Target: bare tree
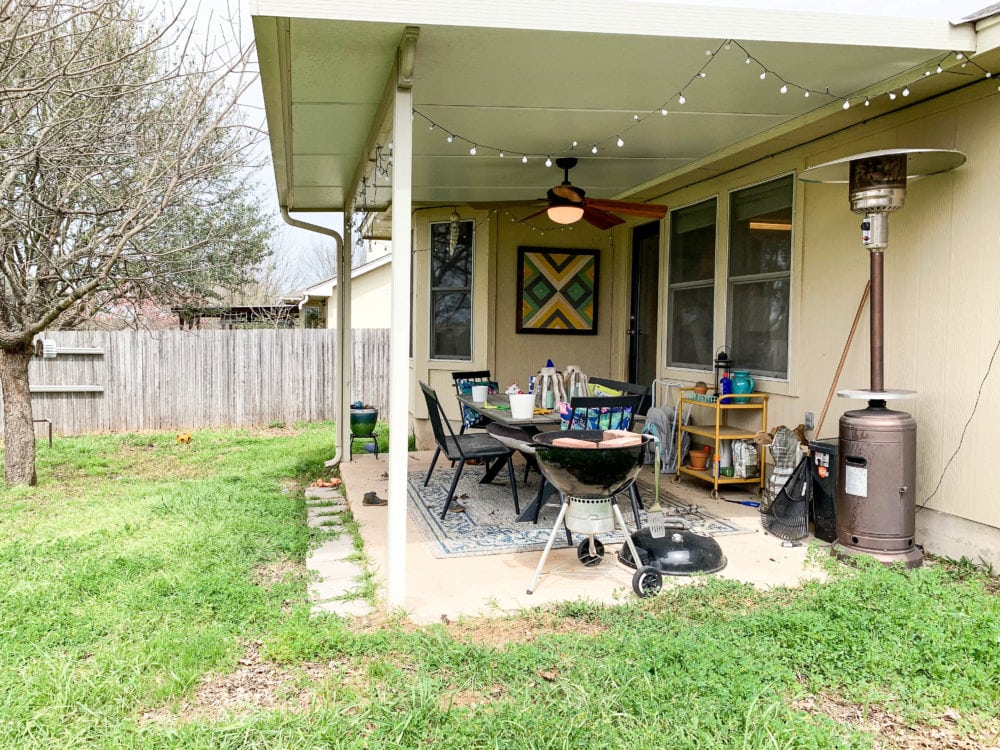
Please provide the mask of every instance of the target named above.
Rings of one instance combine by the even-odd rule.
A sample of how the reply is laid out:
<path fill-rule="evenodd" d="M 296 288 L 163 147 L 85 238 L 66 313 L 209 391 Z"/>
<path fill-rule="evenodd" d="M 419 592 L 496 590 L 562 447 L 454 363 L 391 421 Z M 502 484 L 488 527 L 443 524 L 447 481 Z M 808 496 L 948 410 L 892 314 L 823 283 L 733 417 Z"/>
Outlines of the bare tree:
<path fill-rule="evenodd" d="M 250 50 L 233 45 L 197 50 L 190 29 L 175 15 L 156 23 L 127 0 L 0 0 L 0 363 L 4 408 L 5 479 L 8 484 L 32 484 L 36 481 L 34 443 L 28 372 L 34 337 L 49 328 L 78 326 L 100 312 L 144 305 L 149 299 L 168 304 L 204 301 L 243 281 L 266 255 L 271 226 L 248 188 L 246 168 L 254 157 L 259 132 L 245 124 L 237 103 L 241 92 L 254 81 L 249 72 Z"/>

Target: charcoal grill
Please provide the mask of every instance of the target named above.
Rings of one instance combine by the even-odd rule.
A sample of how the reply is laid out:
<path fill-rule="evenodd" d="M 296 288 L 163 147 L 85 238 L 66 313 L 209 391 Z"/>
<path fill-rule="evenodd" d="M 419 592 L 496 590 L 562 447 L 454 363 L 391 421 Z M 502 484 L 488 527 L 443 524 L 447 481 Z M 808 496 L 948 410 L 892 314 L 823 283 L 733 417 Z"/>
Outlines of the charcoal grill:
<path fill-rule="evenodd" d="M 548 481 L 561 493 L 563 500 L 559 513 L 528 589 L 529 595 L 533 592 L 552 546 L 563 522 L 570 531 L 588 535 L 576 548 L 580 563 L 588 567 L 601 563 L 605 548 L 595 534 L 612 532 L 617 524 L 625 534 L 625 542 L 618 556 L 620 562 L 636 569 L 632 581 L 633 591 L 642 598 L 658 593 L 662 587 L 663 575 L 684 575 L 693 572 L 713 572 L 725 566 L 725 558 L 714 539 L 693 534 L 682 519 L 666 518 L 669 527 L 664 538 L 655 538 L 645 526 L 632 535 L 626 526 L 614 497 L 633 483 L 640 470 L 648 447 L 657 441 L 651 434 L 632 435 L 635 444 L 618 447 L 567 447 L 552 444 L 565 437 L 597 444 L 605 440 L 605 432 L 598 430 L 541 433 L 534 436 L 537 462 Z M 659 447 L 655 446 L 654 475 L 659 478 Z"/>

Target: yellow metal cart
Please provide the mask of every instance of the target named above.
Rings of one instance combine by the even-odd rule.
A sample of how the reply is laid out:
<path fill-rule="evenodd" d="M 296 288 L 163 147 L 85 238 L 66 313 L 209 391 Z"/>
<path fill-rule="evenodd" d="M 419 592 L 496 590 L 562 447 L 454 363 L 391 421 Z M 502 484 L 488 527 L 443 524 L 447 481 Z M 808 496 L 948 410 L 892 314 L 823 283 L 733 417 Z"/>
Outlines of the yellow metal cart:
<path fill-rule="evenodd" d="M 684 456 L 680 455 L 684 433 L 705 438 L 711 447 L 713 456 L 720 455 L 720 441 L 730 440 L 753 439 L 757 433 L 767 429 L 767 406 L 768 394 L 758 393 L 727 395 L 720 398 L 696 394 L 693 388 L 681 388 L 678 413 L 682 413 L 685 408 L 698 407 L 713 412 L 713 424 L 687 424 L 678 419 L 677 440 L 678 462 L 674 482 L 678 484 L 682 475 L 687 475 L 712 484 L 712 498 L 718 498 L 720 485 L 737 485 L 756 484 L 760 493 L 764 488 L 764 450 L 758 450 L 758 476 L 748 478 L 723 476 L 718 473 L 714 461 L 710 459 L 705 469 L 697 469 L 683 465 Z M 746 427 L 736 427 L 728 425 L 729 415 L 747 413 L 759 418 L 759 424 Z"/>

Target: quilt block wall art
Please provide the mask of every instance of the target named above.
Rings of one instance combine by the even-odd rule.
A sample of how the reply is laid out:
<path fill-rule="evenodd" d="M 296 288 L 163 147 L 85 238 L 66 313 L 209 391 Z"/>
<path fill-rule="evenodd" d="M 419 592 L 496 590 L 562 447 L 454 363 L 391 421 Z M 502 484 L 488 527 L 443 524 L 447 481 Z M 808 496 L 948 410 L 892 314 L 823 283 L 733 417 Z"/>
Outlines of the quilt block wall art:
<path fill-rule="evenodd" d="M 520 333 L 597 335 L 599 250 L 528 247 L 521 246 L 518 251 L 516 332 Z"/>

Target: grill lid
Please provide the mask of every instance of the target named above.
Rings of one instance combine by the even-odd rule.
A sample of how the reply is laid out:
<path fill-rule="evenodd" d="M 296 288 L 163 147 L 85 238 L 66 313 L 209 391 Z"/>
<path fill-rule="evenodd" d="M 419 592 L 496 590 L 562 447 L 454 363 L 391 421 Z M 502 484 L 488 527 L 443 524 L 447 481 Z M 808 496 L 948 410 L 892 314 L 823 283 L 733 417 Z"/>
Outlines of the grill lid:
<path fill-rule="evenodd" d="M 651 565 L 665 575 L 682 576 L 700 573 L 714 573 L 726 567 L 727 560 L 717 541 L 713 538 L 696 534 L 686 529 L 680 519 L 676 519 L 676 526 L 671 526 L 671 519 L 667 519 L 667 534 L 661 538 L 653 538 L 648 527 L 643 527 L 632 536 L 641 565 Z M 618 554 L 619 561 L 632 568 L 636 567 L 627 545 L 623 545 Z"/>

